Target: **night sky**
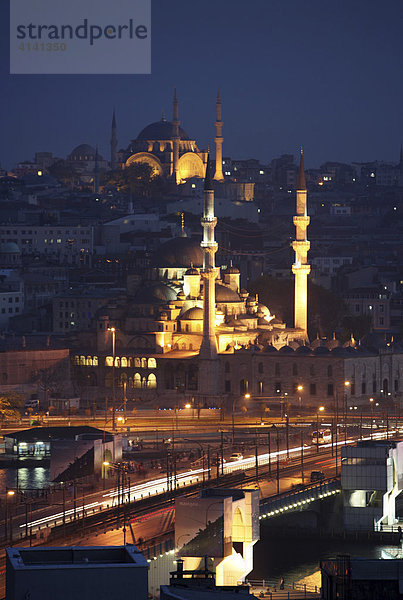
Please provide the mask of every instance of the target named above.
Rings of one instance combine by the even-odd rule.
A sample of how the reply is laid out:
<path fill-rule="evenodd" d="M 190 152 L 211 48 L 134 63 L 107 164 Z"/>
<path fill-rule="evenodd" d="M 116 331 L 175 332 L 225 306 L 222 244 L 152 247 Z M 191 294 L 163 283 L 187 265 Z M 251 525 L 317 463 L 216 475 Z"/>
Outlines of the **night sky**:
<path fill-rule="evenodd" d="M 50 151 L 63 158 L 79 143 L 99 144 L 101 154 L 108 158 L 112 108 L 116 106 L 119 148 L 126 146 L 146 124 L 160 119 L 163 108 L 171 119 L 172 86 L 177 85 L 181 124 L 202 149 L 213 144 L 216 88 L 220 86 L 223 104 L 224 154 L 237 158 L 254 157 L 266 162 L 283 153 L 297 153 L 300 145 L 304 146 L 307 167 L 314 167 L 326 160 L 352 161 L 381 160 L 397 162 L 403 135 L 403 0 L 340 0 L 331 2 L 327 0 L 207 0 L 203 2 L 188 0 L 152 0 L 152 75 L 59 76 L 9 75 L 8 2 L 0 3 L 0 49 L 1 165 L 10 169 L 18 160 L 33 159 L 35 151 Z"/>

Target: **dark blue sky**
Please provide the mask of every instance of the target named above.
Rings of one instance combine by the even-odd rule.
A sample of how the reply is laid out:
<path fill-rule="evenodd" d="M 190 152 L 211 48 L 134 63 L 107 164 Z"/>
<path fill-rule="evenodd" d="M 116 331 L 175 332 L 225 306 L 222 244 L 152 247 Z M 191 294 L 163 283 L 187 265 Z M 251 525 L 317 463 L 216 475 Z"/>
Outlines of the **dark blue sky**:
<path fill-rule="evenodd" d="M 153 0 L 152 41 L 152 76 L 23 76 L 9 75 L 8 12 L 5 0 L 0 5 L 0 52 L 1 165 L 10 168 L 17 160 L 32 159 L 35 151 L 50 151 L 64 158 L 78 143 L 99 144 L 100 152 L 109 158 L 110 121 L 113 105 L 117 112 L 119 147 L 125 147 L 146 124 L 159 119 L 163 108 L 171 119 L 172 86 L 177 85 L 181 124 L 202 148 L 213 143 L 216 87 L 220 85 L 223 104 L 224 136 L 224 154 L 239 158 L 256 157 L 265 162 L 282 153 L 297 153 L 300 144 L 304 144 L 307 167 L 317 166 L 325 160 L 358 161 L 377 159 L 397 161 L 403 134 L 403 5 L 401 0 L 337 0 L 248 0 L 208 0 L 201 2 L 186 0 Z"/>

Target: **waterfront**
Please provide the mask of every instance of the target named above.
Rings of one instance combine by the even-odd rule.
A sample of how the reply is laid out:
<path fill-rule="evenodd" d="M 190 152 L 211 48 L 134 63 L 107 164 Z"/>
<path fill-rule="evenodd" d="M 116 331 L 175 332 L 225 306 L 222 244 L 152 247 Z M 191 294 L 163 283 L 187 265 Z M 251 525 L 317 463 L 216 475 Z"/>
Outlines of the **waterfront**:
<path fill-rule="evenodd" d="M 19 467 L 9 466 L 7 467 L 0 468 L 0 495 L 4 494 L 7 488 L 18 488 L 22 490 L 31 489 L 41 489 L 47 487 L 49 483 L 49 468 L 40 466 L 36 467 Z"/>
<path fill-rule="evenodd" d="M 297 582 L 308 577 L 311 585 L 320 585 L 319 566 L 321 560 L 341 554 L 346 554 L 368 558 L 379 558 L 384 557 L 386 551 L 397 555 L 400 546 L 381 545 L 372 541 L 360 542 L 349 540 L 336 539 L 329 537 L 310 539 L 287 537 L 274 537 L 270 536 L 260 540 L 254 547 L 254 569 L 248 576 L 248 580 L 279 580 L 282 576 L 286 582 Z"/>

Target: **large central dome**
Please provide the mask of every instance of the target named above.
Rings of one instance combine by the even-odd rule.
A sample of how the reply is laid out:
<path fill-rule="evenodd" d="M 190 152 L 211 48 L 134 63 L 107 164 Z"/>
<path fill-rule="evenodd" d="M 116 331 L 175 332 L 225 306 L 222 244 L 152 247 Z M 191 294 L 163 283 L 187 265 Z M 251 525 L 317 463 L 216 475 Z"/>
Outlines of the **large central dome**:
<path fill-rule="evenodd" d="M 152 123 L 145 127 L 138 135 L 137 140 L 153 140 L 157 141 L 162 140 L 172 140 L 174 133 L 174 128 L 173 123 L 165 120 L 160 120 L 160 121 Z M 182 140 L 188 140 L 190 139 L 188 135 L 184 129 L 179 128 L 179 135 Z"/>

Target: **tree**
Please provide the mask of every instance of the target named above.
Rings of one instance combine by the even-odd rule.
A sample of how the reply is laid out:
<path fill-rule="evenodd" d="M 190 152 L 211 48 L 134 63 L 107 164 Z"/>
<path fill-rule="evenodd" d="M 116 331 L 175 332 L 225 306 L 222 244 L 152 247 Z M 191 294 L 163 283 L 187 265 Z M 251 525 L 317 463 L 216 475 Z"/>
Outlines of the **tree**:
<path fill-rule="evenodd" d="M 64 160 L 60 159 L 54 163 L 49 167 L 49 173 L 51 176 L 67 185 L 73 185 L 76 180 L 78 175 L 76 170 Z"/>
<path fill-rule="evenodd" d="M 163 178 L 155 172 L 152 166 L 145 162 L 135 162 L 127 168 L 107 173 L 105 177 L 104 185 L 112 185 L 116 187 L 118 191 L 140 197 L 161 196 L 165 187 Z"/>
<path fill-rule="evenodd" d="M 20 410 L 24 407 L 25 399 L 24 395 L 14 392 L 8 392 L 0 395 L 0 420 L 10 419 L 14 419 L 20 416 Z"/>
<path fill-rule="evenodd" d="M 341 327 L 342 321 L 346 314 L 346 308 L 342 299 L 332 292 L 308 280 L 308 337 L 314 337 L 318 333 L 322 336 L 329 336 Z M 258 293 L 260 301 L 267 306 L 276 317 L 285 322 L 288 326 L 292 326 L 294 319 L 294 279 L 280 279 L 264 275 L 255 281 L 249 286 L 252 293 Z"/>

